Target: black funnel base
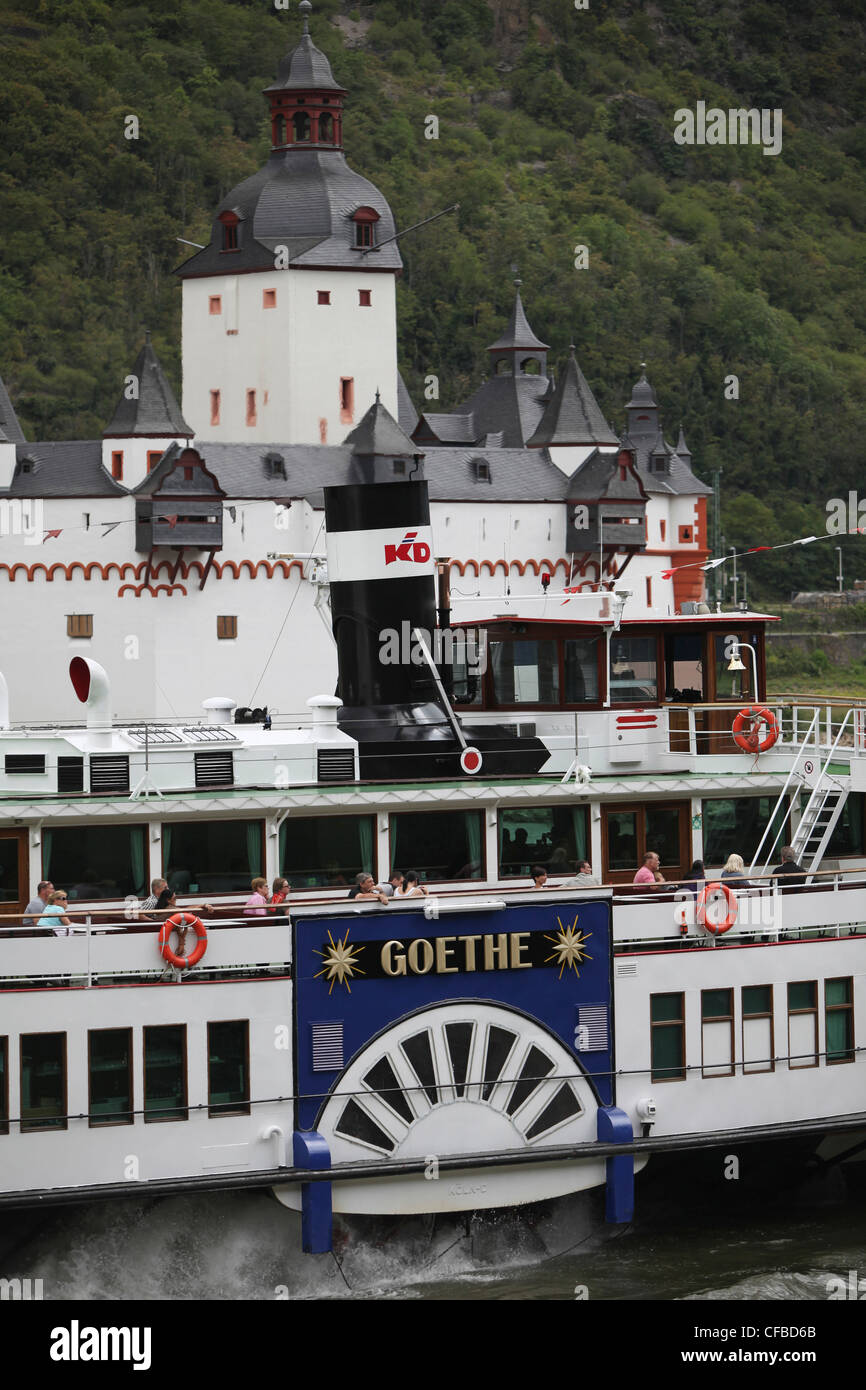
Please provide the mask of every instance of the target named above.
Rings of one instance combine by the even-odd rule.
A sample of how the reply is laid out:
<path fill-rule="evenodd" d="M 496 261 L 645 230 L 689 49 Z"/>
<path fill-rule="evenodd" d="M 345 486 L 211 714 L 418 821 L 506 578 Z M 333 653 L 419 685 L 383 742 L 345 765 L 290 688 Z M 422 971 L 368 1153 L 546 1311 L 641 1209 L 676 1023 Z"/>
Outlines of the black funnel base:
<path fill-rule="evenodd" d="M 462 749 L 440 707 L 430 703 L 344 708 L 337 713 L 340 729 L 359 742 L 360 780 L 368 782 L 447 780 L 471 779 L 460 765 Z M 537 774 L 550 757 L 548 748 L 537 737 L 518 737 L 508 727 L 493 725 L 469 725 L 460 723 L 467 743 L 482 754 L 481 776 L 528 778 Z"/>

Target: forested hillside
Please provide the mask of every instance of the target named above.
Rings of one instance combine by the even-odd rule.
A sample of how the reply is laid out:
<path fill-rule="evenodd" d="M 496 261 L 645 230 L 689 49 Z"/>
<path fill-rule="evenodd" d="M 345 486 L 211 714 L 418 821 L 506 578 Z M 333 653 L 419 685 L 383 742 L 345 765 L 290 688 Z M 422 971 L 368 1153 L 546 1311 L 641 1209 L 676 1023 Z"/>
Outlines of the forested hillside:
<path fill-rule="evenodd" d="M 498 334 L 512 298 L 512 266 L 518 265 L 530 321 L 562 360 L 573 338 L 585 374 L 616 429 L 642 358 L 661 401 L 669 438 L 682 420 L 699 475 L 723 468 L 723 528 L 728 545 L 766 544 L 824 528 L 824 501 L 859 486 L 866 399 L 866 122 L 866 20 L 860 0 L 794 6 L 777 0 L 590 1 L 586 11 L 565 0 L 383 0 L 358 7 L 316 0 L 311 31 L 350 94 L 344 134 L 349 161 L 381 186 L 403 228 L 459 200 L 461 210 L 400 243 L 406 267 L 399 295 L 401 366 L 418 403 L 425 374 L 440 376 L 442 410 L 469 394 L 486 367 L 484 347 Z M 0 0 L 3 242 L 0 257 L 0 366 L 29 438 L 95 437 L 105 425 L 146 326 L 172 379 L 179 379 L 180 289 L 170 272 L 187 254 L 176 237 L 205 241 L 214 205 L 232 185 L 264 163 L 269 146 L 263 89 L 301 30 L 297 13 L 253 0 Z M 673 113 L 700 100 L 719 107 L 781 107 L 784 119 L 783 151 L 773 158 L 757 147 L 676 145 Z M 751 593 L 766 596 L 832 582 L 832 544 L 750 561 Z M 846 573 L 866 575 L 866 537 L 846 540 Z M 589 269 L 574 269 L 575 246 L 589 247 Z M 739 400 L 725 400 L 724 379 L 739 377 Z M 425 117 L 439 117 L 439 140 L 425 139 Z M 139 118 L 140 139 L 123 137 L 128 114 Z"/>

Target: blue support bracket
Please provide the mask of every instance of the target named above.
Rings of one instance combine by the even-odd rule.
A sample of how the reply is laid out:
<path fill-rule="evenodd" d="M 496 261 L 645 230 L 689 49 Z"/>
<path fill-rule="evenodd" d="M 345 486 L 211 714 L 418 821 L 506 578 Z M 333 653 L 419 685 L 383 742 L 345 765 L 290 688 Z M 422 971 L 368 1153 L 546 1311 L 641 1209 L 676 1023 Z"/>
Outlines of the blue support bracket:
<path fill-rule="evenodd" d="M 606 1161 L 606 1199 L 605 1220 L 612 1224 L 626 1224 L 634 1218 L 634 1156 L 630 1153 L 609 1157 Z M 634 1138 L 633 1128 L 628 1116 L 622 1109 L 613 1106 L 599 1108 L 597 1114 L 597 1137 L 600 1142 L 613 1143 L 630 1143 Z"/>
<path fill-rule="evenodd" d="M 302 1248 L 304 1253 L 329 1253 L 332 1249 L 332 1183 L 323 1181 L 301 1184 Z M 296 1167 L 317 1171 L 329 1170 L 331 1166 L 331 1155 L 326 1141 L 317 1131 L 293 1131 L 293 1162 Z"/>

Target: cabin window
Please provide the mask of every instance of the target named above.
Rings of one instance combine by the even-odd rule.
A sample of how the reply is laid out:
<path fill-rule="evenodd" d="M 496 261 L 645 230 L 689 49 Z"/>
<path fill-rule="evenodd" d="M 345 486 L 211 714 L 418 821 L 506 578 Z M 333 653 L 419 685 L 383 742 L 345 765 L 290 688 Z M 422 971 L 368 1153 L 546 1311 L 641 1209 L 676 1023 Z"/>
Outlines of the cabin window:
<path fill-rule="evenodd" d="M 853 977 L 827 979 L 824 984 L 825 1004 L 825 1031 L 826 1061 L 828 1065 L 855 1061 L 854 1040 L 853 990 Z"/>
<path fill-rule="evenodd" d="M 111 475 L 113 479 L 121 481 L 123 477 L 123 451 L 112 451 L 111 456 Z"/>
<path fill-rule="evenodd" d="M 53 882 L 56 889 L 67 891 L 71 907 L 74 902 L 123 897 L 128 895 L 145 896 L 148 872 L 144 826 L 91 825 L 86 826 L 42 828 L 42 878 Z"/>
<path fill-rule="evenodd" d="M 133 1124 L 132 1033 L 130 1028 L 88 1030 L 89 1126 Z"/>
<path fill-rule="evenodd" d="M 186 1044 L 186 1026 L 182 1025 L 144 1026 L 144 1123 L 175 1121 L 188 1119 L 187 1097 Z"/>
<path fill-rule="evenodd" d="M 482 811 L 403 813 L 390 814 L 390 841 L 389 872 L 396 868 L 417 871 L 421 880 L 440 881 L 483 878 L 485 870 L 483 816 Z"/>
<path fill-rule="evenodd" d="M 566 639 L 563 644 L 564 666 L 564 699 L 566 704 L 595 703 L 599 702 L 599 638 Z"/>
<path fill-rule="evenodd" d="M 690 862 L 688 819 L 688 802 L 663 804 L 649 803 L 643 806 L 617 809 L 603 808 L 603 835 L 606 853 L 605 881 L 608 875 L 616 882 L 631 882 L 646 852 L 656 852 L 659 856 L 662 874 L 668 882 L 679 879 Z"/>
<path fill-rule="evenodd" d="M 611 669 L 610 698 L 612 703 L 637 704 L 656 701 L 658 697 L 657 658 L 656 637 L 625 636 L 617 633 L 611 641 Z"/>
<path fill-rule="evenodd" d="M 551 875 L 575 875 L 579 861 L 589 858 L 588 808 L 584 806 L 529 806 L 517 808 L 500 808 L 498 821 L 499 843 L 499 877 L 528 877 L 533 865 L 543 865 Z"/>
<path fill-rule="evenodd" d="M 261 819 L 205 822 L 163 823 L 162 831 L 163 874 L 172 890 L 181 895 L 190 892 L 204 894 L 249 892 L 251 878 L 261 875 L 264 861 L 264 823 Z"/>
<path fill-rule="evenodd" d="M 559 670 L 558 645 L 556 641 L 528 639 L 504 640 L 497 638 L 489 641 L 490 664 L 492 671 L 495 703 L 503 707 L 524 704 L 559 705 Z"/>
<path fill-rule="evenodd" d="M 21 1056 L 21 1132 L 67 1128 L 66 1109 L 66 1034 L 62 1032 L 22 1035 L 20 1040 Z"/>
<path fill-rule="evenodd" d="M 790 982 L 787 987 L 788 1003 L 788 1064 L 790 1069 L 800 1069 L 817 1067 L 819 1062 L 818 1053 L 818 1010 L 816 981 Z"/>
<path fill-rule="evenodd" d="M 742 991 L 742 1033 L 743 1073 L 774 1071 L 773 985 L 743 986 Z"/>
<path fill-rule="evenodd" d="M 374 852 L 375 822 L 373 816 L 291 817 L 280 825 L 279 852 L 280 873 L 289 880 L 292 889 L 351 887 L 357 874 L 363 871 L 376 875 Z"/>
<path fill-rule="evenodd" d="M 701 996 L 702 1040 L 702 1074 L 704 1078 L 734 1075 L 734 1036 L 733 989 L 702 990 Z"/>
<path fill-rule="evenodd" d="M 760 672 L 760 660 L 757 650 L 757 640 L 754 633 L 733 631 L 729 633 L 716 635 L 714 639 L 715 689 L 715 700 L 720 701 L 732 700 L 747 703 L 755 699 L 755 665 Z M 733 642 L 752 646 L 755 651 L 755 663 L 748 652 L 739 652 L 740 658 L 746 670 L 729 672 L 728 666 L 734 651 Z"/>
<path fill-rule="evenodd" d="M 487 665 L 487 651 L 486 632 L 478 629 L 453 629 L 453 638 L 451 670 L 453 703 L 481 706 L 483 689 L 483 675 Z"/>
<path fill-rule="evenodd" d="M 221 394 L 219 390 L 210 390 L 210 424 L 217 427 L 220 423 L 220 416 Z"/>
<path fill-rule="evenodd" d="M 702 802 L 704 861 L 707 866 L 723 866 L 732 852 L 741 855 L 748 867 L 756 851 L 769 821 L 773 815 L 773 825 L 764 843 L 764 849 L 768 854 L 785 811 L 774 812 L 778 798 L 774 796 L 707 799 Z M 777 845 L 786 843 L 781 837 Z"/>
<path fill-rule="evenodd" d="M 684 993 L 666 993 L 650 995 L 651 1057 L 651 1079 L 655 1082 L 676 1081 L 686 1079 Z"/>
<path fill-rule="evenodd" d="M 8 1073 L 8 1036 L 0 1037 L 0 1135 L 9 1134 L 9 1096 Z"/>
<path fill-rule="evenodd" d="M 248 1115 L 250 1111 L 249 1072 L 249 1020 L 208 1022 L 208 1113 L 210 1117 L 225 1115 Z"/>
<path fill-rule="evenodd" d="M 704 633 L 697 631 L 669 634 L 665 636 L 664 650 L 665 670 L 665 698 L 678 703 L 697 703 L 705 700 L 704 685 Z"/>

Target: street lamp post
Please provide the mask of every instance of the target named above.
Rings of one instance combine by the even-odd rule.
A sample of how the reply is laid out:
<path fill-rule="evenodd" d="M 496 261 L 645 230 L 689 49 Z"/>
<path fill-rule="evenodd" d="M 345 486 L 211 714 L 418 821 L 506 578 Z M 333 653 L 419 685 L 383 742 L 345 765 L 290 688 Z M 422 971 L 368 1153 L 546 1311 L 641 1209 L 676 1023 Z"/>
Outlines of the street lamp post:
<path fill-rule="evenodd" d="M 759 699 L 756 653 L 752 645 L 735 641 L 732 645 L 732 654 L 727 667 L 728 672 L 744 671 L 747 669 L 741 660 L 740 653 L 744 650 L 750 653 L 752 660 L 754 687 L 754 698 L 756 705 Z"/>
<path fill-rule="evenodd" d="M 838 582 L 838 591 L 841 596 L 843 583 L 842 556 L 842 548 L 837 546 L 835 550 L 838 556 L 838 572 L 836 577 Z"/>

